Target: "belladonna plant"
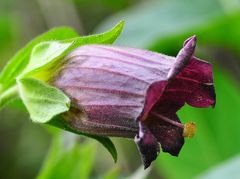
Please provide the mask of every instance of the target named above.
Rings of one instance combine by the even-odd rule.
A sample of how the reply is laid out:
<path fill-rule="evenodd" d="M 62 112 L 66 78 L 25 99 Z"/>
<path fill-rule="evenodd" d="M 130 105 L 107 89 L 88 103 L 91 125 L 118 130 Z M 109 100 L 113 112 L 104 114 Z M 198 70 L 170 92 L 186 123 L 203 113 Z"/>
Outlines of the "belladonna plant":
<path fill-rule="evenodd" d="M 121 31 L 123 25 L 121 21 L 117 26 L 105 33 L 92 36 L 80 37 L 72 30 L 68 28 L 53 29 L 34 40 L 14 56 L 4 69 L 0 77 L 0 106 L 4 105 L 16 98 L 20 98 L 28 111 L 32 121 L 51 125 L 79 134 L 85 135 L 96 139 L 104 145 L 116 160 L 116 150 L 108 137 L 121 137 L 134 139 L 140 153 L 145 168 L 149 167 L 152 161 L 156 159 L 161 149 L 174 156 L 178 155 L 184 143 L 184 137 L 193 137 L 196 125 L 191 121 L 183 125 L 175 113 L 186 103 L 194 107 L 207 107 L 215 105 L 215 96 L 212 73 L 212 68 L 210 64 L 195 57 L 194 52 L 196 44 L 196 36 L 192 36 L 185 41 L 183 47 L 175 57 L 165 55 L 145 50 L 132 48 L 109 45 L 117 38 Z"/>

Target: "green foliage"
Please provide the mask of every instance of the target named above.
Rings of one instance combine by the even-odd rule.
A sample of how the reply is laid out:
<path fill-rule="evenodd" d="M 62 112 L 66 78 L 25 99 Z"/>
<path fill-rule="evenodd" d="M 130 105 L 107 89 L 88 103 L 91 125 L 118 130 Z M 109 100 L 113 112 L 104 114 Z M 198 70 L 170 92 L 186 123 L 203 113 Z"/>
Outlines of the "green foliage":
<path fill-rule="evenodd" d="M 55 63 L 56 64 L 61 63 L 63 57 L 67 50 L 72 44 L 73 43 L 62 43 L 53 41 L 51 42 L 44 42 L 40 43 L 33 48 L 31 55 L 30 60 L 26 68 L 21 75 L 21 77 L 31 76 L 36 74 L 38 72 L 43 73 L 47 70 L 48 74 L 47 78 L 45 75 L 45 78 L 41 76 L 39 77 L 39 76 L 37 77 L 43 79 L 42 78 L 46 81 L 47 81 L 49 77 L 53 76 L 54 71 L 50 71 L 49 73 L 47 69 L 52 69 L 54 65 L 51 64 Z M 55 65 L 58 66 L 60 65 Z M 44 67 L 44 71 L 43 69 Z"/>
<path fill-rule="evenodd" d="M 48 70 L 53 68 L 56 63 L 56 61 L 61 64 L 64 56 L 72 50 L 82 45 L 89 44 L 100 44 L 98 43 L 106 44 L 113 43 L 122 31 L 123 26 L 124 22 L 121 22 L 108 32 L 96 35 L 81 37 L 71 38 L 77 35 L 74 31 L 68 28 L 58 28 L 50 31 L 38 37 L 27 45 L 26 47 L 22 49 L 12 58 L 4 69 L 0 76 L 0 102 L 1 108 L 6 103 L 17 96 L 17 94 L 11 98 L 10 97 L 7 101 L 5 96 L 2 96 L 9 90 L 16 85 L 16 79 L 21 79 L 25 77 L 37 77 L 38 79 L 42 79 L 41 75 L 35 76 L 37 72 L 45 75 L 42 76 L 54 76 L 54 71 L 49 72 Z M 48 41 L 52 39 L 57 39 L 63 41 Z M 49 80 L 47 79 L 43 79 L 44 81 Z M 2 98 L 5 99 L 3 103 Z M 47 40 L 48 42 L 42 42 Z"/>
<path fill-rule="evenodd" d="M 139 167 L 131 176 L 126 177 L 126 179 L 143 179 L 147 178 L 147 177 L 149 174 L 151 170 L 151 168 L 149 168 L 145 170 L 144 171 L 143 167 Z"/>
<path fill-rule="evenodd" d="M 127 24 L 120 38 L 118 38 L 117 43 L 120 44 L 142 48 L 160 49 L 166 51 L 174 50 L 178 47 L 182 46 L 182 41 L 176 42 L 180 37 L 183 39 L 192 35 L 196 34 L 199 40 L 203 43 L 208 45 L 212 44 L 215 45 L 219 44 L 230 47 L 235 49 L 239 49 L 238 40 L 240 36 L 240 21 L 238 20 L 240 17 L 240 4 L 238 0 L 231 0 L 227 1 L 219 0 L 192 0 L 180 1 L 176 0 L 162 1 L 155 0 L 147 5 L 143 3 L 142 4 L 115 15 L 105 21 L 98 27 L 97 31 L 108 28 L 114 21 L 121 19 L 125 19 Z"/>
<path fill-rule="evenodd" d="M 51 30 L 37 37 L 30 42 L 23 48 L 20 50 L 10 59 L 0 75 L 0 85 L 1 83 L 3 89 L 5 89 L 14 84 L 16 79 L 26 67 L 28 65 L 30 58 L 30 57 L 33 47 L 41 42 L 55 40 L 62 40 L 75 37 L 79 35 L 72 29 L 67 27 L 60 27 Z"/>
<path fill-rule="evenodd" d="M 115 179 L 119 176 L 120 172 L 120 168 L 119 167 L 115 167 L 113 168 L 106 173 L 100 178 L 104 179 Z"/>
<path fill-rule="evenodd" d="M 72 38 L 77 36 L 77 33 L 73 30 L 69 28 L 65 27 L 61 27 L 63 28 L 56 28 L 49 31 L 37 37 L 29 43 L 23 48 L 19 51 L 18 51 L 14 57 L 10 59 L 8 63 L 5 67 L 0 75 L 0 109 L 6 104 L 13 99 L 14 99 L 19 96 L 18 95 L 17 90 L 15 94 L 7 95 L 13 90 L 11 89 L 16 89 L 16 79 L 25 69 L 29 62 L 31 53 L 34 46 L 41 42 L 45 41 L 54 40 L 62 40 L 68 38 Z"/>
<path fill-rule="evenodd" d="M 92 170 L 94 167 L 94 161 L 96 153 L 97 145 L 92 141 L 85 141 L 80 143 L 74 135 L 66 133 L 62 133 L 57 132 L 54 135 L 52 142 L 51 147 L 40 171 L 36 179 L 50 179 L 54 178 L 63 179 L 67 178 L 72 179 L 78 178 L 81 179 L 87 179 L 92 178 L 93 173 Z M 100 178 L 105 179 L 116 179 L 121 178 L 121 171 L 122 171 L 120 167 L 115 166 L 110 170 L 103 174 L 102 174 Z M 148 176 L 151 169 L 143 170 L 143 167 L 139 167 L 138 169 L 129 176 L 123 178 L 130 179 L 144 179 Z"/>
<path fill-rule="evenodd" d="M 52 118 L 69 110 L 71 101 L 63 92 L 47 83 L 49 79 L 54 77 L 55 73 L 63 62 L 65 56 L 74 49 L 82 45 L 89 44 L 106 44 L 113 43 L 120 34 L 125 23 L 121 22 L 113 28 L 105 33 L 83 37 L 78 37 L 74 31 L 68 28 L 58 28 L 50 31 L 38 37 L 17 53 L 10 61 L 5 68 L 0 76 L 0 108 L 19 95 L 30 115 L 32 121 L 40 123 L 47 123 L 78 134 L 82 134 L 82 133 L 70 127 L 64 120 L 51 122 Z M 117 159 L 117 153 L 113 144 L 109 138 L 96 136 L 86 135 L 95 139 L 102 143 L 106 147 L 113 157 L 116 162 Z"/>
<path fill-rule="evenodd" d="M 94 139 L 101 143 L 109 152 L 113 158 L 114 162 L 118 161 L 117 160 L 117 151 L 114 145 L 111 140 L 107 137 L 97 136 L 84 133 L 81 132 L 77 130 L 72 128 L 67 121 L 62 118 L 62 117 L 59 116 L 52 119 L 53 120 L 48 121 L 48 124 L 73 133 L 86 136 Z"/>
<path fill-rule="evenodd" d="M 16 83 L 16 78 L 25 70 L 27 65 L 31 62 L 36 61 L 36 58 L 34 59 L 31 58 L 32 49 L 41 42 L 52 41 L 62 41 L 59 43 L 66 43 L 70 43 L 73 45 L 69 46 L 68 50 L 63 52 L 58 53 L 59 57 L 61 55 L 63 56 L 75 48 L 79 47 L 80 45 L 91 44 L 109 44 L 113 43 L 120 34 L 123 28 L 124 22 L 121 22 L 114 27 L 114 28 L 109 31 L 105 33 L 90 36 L 80 37 L 76 34 L 76 32 L 69 28 L 59 28 L 53 29 L 46 33 L 37 37 L 28 44 L 22 49 L 18 52 L 16 54 L 8 63 L 0 75 L 0 88 L 1 92 L 8 89 L 8 88 Z M 59 47 L 51 48 L 55 42 L 48 42 L 49 44 L 44 44 L 44 55 L 48 55 L 60 50 Z M 48 63 L 49 62 L 55 59 L 47 59 Z M 35 50 L 35 56 L 36 54 L 36 48 Z M 35 47 L 38 48 L 40 47 Z M 62 49 L 65 50 L 67 49 Z"/>
<path fill-rule="evenodd" d="M 9 31 L 11 24 L 11 22 L 8 16 L 1 14 L 0 15 L 0 37 L 1 43 L 6 43 L 11 39 L 11 35 Z"/>
<path fill-rule="evenodd" d="M 109 152 L 113 158 L 113 159 L 116 164 L 118 156 L 117 155 L 117 151 L 114 145 L 111 140 L 107 137 L 96 136 L 90 135 L 89 137 L 93 138 L 100 142 Z M 86 136 L 88 136 L 87 134 Z"/>
<path fill-rule="evenodd" d="M 122 31 L 124 25 L 124 21 L 120 21 L 118 24 L 108 31 L 104 33 L 100 34 L 86 36 L 73 38 L 74 39 L 67 39 L 62 42 L 66 42 L 65 43 L 73 42 L 73 46 L 69 49 L 72 50 L 77 47 L 81 45 L 92 44 L 112 44 L 119 36 Z"/>
<path fill-rule="evenodd" d="M 57 115 L 62 113 L 68 111 L 70 107 L 70 100 L 63 92 L 56 88 L 48 85 L 37 79 L 33 78 L 21 78 L 23 79 L 18 79 L 18 85 L 20 96 L 28 111 L 30 115 L 30 117 L 33 122 L 44 123 L 48 122 L 50 120 Z"/>
<path fill-rule="evenodd" d="M 197 179 L 224 179 L 228 178 L 235 179 L 239 179 L 239 172 L 240 160 L 240 156 L 238 155 L 221 163 L 212 169 L 204 173 L 200 176 L 197 177 Z"/>
<path fill-rule="evenodd" d="M 90 178 L 91 171 L 93 167 L 95 152 L 96 154 L 96 145 L 92 142 L 87 142 L 80 144 L 79 142 L 75 142 L 74 136 L 66 136 L 56 135 L 53 139 L 52 145 L 44 163 L 43 167 L 38 175 L 37 179 L 50 179 L 54 178 L 63 179 L 75 179 L 77 178 L 82 179 L 86 179 Z"/>

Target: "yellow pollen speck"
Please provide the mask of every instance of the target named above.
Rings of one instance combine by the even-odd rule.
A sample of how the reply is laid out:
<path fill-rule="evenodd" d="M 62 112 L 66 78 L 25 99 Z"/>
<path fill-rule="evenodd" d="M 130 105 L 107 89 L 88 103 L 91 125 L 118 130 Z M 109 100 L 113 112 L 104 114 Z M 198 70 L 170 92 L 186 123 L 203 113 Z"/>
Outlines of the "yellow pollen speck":
<path fill-rule="evenodd" d="M 196 131 L 196 126 L 194 122 L 189 122 L 185 124 L 184 127 L 183 133 L 183 137 L 192 138 L 194 135 Z"/>

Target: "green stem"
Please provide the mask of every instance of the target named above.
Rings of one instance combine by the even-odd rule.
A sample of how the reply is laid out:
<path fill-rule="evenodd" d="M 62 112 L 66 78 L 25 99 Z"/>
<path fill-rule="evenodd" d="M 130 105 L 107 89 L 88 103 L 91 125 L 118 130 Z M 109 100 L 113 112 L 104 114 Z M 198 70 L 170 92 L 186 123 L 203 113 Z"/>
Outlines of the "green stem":
<path fill-rule="evenodd" d="M 9 102 L 14 99 L 18 97 L 18 89 L 16 85 L 15 85 L 11 87 L 6 90 L 3 90 L 1 83 L 0 86 L 0 109 L 4 106 Z"/>

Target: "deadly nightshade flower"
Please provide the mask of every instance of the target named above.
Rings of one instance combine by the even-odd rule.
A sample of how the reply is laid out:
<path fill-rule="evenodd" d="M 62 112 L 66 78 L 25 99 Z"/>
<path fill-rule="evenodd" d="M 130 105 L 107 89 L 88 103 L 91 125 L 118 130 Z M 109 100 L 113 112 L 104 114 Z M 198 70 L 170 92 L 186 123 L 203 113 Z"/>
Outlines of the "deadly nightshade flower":
<path fill-rule="evenodd" d="M 106 45 L 87 45 L 79 47 L 70 53 L 65 59 L 65 63 L 59 71 L 51 81 L 52 85 L 62 90 L 71 100 L 71 109 L 63 115 L 68 124 L 76 130 L 89 134 L 104 136 L 111 136 L 133 138 L 140 152 L 144 166 L 147 168 L 158 155 L 161 147 L 163 151 L 177 157 L 184 143 L 184 137 L 189 137 L 193 135 L 195 126 L 192 122 L 183 125 L 175 113 L 186 103 L 194 107 L 207 107 L 215 105 L 215 95 L 212 74 L 212 68 L 210 64 L 194 57 L 194 52 L 196 44 L 196 37 L 194 36 L 185 41 L 183 48 L 180 50 L 176 57 L 172 57 L 149 51 L 131 48 Z"/>

